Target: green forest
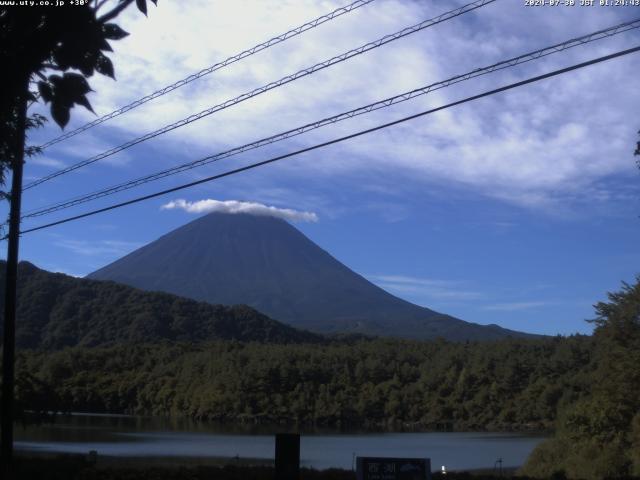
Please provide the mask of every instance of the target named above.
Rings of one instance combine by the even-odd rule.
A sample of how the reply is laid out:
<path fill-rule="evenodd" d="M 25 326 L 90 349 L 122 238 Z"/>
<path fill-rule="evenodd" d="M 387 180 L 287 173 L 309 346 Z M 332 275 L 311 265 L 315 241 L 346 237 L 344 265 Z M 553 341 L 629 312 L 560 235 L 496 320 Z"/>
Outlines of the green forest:
<path fill-rule="evenodd" d="M 232 342 L 214 342 L 202 344 L 163 344 L 127 345 L 90 349 L 76 347 L 54 352 L 26 352 L 19 357 L 20 378 L 31 378 L 33 392 L 43 392 L 43 409 L 54 399 L 58 410 L 163 415 L 186 415 L 195 419 L 259 423 L 283 422 L 333 426 L 359 426 L 432 429 L 544 430 L 552 427 L 558 406 L 568 405 L 586 396 L 593 367 L 591 359 L 592 341 L 587 337 L 573 337 L 568 339 L 510 340 L 488 343 L 415 342 L 386 339 L 332 342 L 325 345 L 301 344 L 286 345 Z"/>
<path fill-rule="evenodd" d="M 533 453 L 523 471 L 531 476 L 546 477 L 558 470 L 573 478 L 606 478 L 632 475 L 640 477 L 640 276 L 634 285 L 624 285 L 621 291 L 609 294 L 609 302 L 602 302 L 595 305 L 596 312 L 593 353 L 591 363 L 594 367 L 589 377 L 589 394 L 564 408 L 559 408 L 554 437 L 541 445 Z"/>
<path fill-rule="evenodd" d="M 54 299 L 39 335 L 29 334 L 33 347 L 19 349 L 17 368 L 17 398 L 19 411 L 32 413 L 83 411 L 170 416 L 231 423 L 312 425 L 339 428 L 361 427 L 400 430 L 488 430 L 553 432 L 553 436 L 534 451 L 522 473 L 543 479 L 562 472 L 572 478 L 601 478 L 640 474 L 640 283 L 627 285 L 596 306 L 594 335 L 475 342 L 421 341 L 357 337 L 329 338 L 292 329 L 245 307 L 220 307 L 192 302 L 169 295 L 143 292 L 109 283 L 84 282 L 61 275 L 51 284 L 37 269 L 22 277 L 33 287 L 22 291 L 25 312 L 43 305 L 43 299 Z M 206 326 L 187 336 L 188 326 L 197 321 Z M 36 324 L 26 322 L 27 331 L 37 332 Z M 85 299 L 93 294 L 102 300 L 91 302 Z M 112 330 L 99 331 L 113 322 Z M 145 330 L 149 341 L 141 342 Z M 117 334 L 110 334 L 117 327 L 123 329 Z"/>
<path fill-rule="evenodd" d="M 268 342 L 273 343 L 301 342 L 312 343 L 325 341 L 321 336 L 280 323 L 245 305 L 228 306 L 208 304 L 161 292 L 148 292 L 112 282 L 92 281 L 40 269 L 28 262 L 20 262 L 18 287 L 16 341 L 18 349 L 32 349 L 55 350 L 72 346 L 91 347 L 131 343 L 168 341 L 197 342 L 215 339 Z M 0 260 L 0 288 L 4 288 L 6 263 Z M 3 315 L 4 297 L 0 295 L 0 315 Z"/>

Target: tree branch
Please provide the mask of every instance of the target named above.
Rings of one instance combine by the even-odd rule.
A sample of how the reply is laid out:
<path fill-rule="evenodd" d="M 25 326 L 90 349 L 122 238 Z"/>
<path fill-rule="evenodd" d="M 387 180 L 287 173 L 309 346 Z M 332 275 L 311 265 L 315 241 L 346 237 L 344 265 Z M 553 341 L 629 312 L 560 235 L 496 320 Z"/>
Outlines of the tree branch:
<path fill-rule="evenodd" d="M 119 5 L 115 7 L 110 11 L 97 19 L 99 22 L 104 23 L 116 17 L 135 0 L 123 0 Z"/>
<path fill-rule="evenodd" d="M 95 0 L 95 4 L 94 11 L 97 12 L 101 7 L 109 1 L 107 0 Z"/>

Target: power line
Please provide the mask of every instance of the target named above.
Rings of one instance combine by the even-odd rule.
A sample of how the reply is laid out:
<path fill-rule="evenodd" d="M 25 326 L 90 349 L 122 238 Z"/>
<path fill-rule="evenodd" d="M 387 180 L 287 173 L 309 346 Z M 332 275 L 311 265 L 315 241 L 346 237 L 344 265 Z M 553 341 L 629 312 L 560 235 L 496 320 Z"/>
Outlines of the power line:
<path fill-rule="evenodd" d="M 87 123 L 76 129 L 63 134 L 43 144 L 39 148 L 44 149 L 74 136 L 142 105 L 147 102 L 164 95 L 209 74 L 221 69 L 241 60 L 298 35 L 345 14 L 353 11 L 374 1 L 375 0 L 358 0 L 348 5 L 342 7 L 268 40 L 241 52 L 178 81 L 130 103 L 112 112 Z"/>
<path fill-rule="evenodd" d="M 602 62 L 640 51 L 640 46 L 621 51 L 567 67 L 491 90 L 454 102 L 409 116 L 371 128 L 282 155 L 195 181 L 143 196 L 130 200 L 46 224 L 24 230 L 22 233 L 28 233 L 59 225 L 154 198 L 205 183 L 263 166 L 271 163 L 335 144 L 377 131 L 446 109 L 542 80 Z"/>
<path fill-rule="evenodd" d="M 217 161 L 251 150 L 296 136 L 315 129 L 400 103 L 448 86 L 496 71 L 512 67 L 581 45 L 625 32 L 640 27 L 640 18 L 551 46 L 531 52 L 459 75 L 361 107 L 326 118 L 219 153 L 135 179 L 88 194 L 70 199 L 45 207 L 27 212 L 22 218 L 32 218 L 48 214 L 107 196 Z"/>
<path fill-rule="evenodd" d="M 374 41 L 304 69 L 217 105 L 209 108 L 123 144 L 85 160 L 40 178 L 25 185 L 23 190 L 27 190 L 59 176 L 96 162 L 138 144 L 198 120 L 212 114 L 303 77 L 307 76 L 331 66 L 396 40 L 459 16 L 492 3 L 497 0 L 476 0 L 476 1 L 442 14 L 435 18 L 429 19 L 395 33 L 387 35 Z"/>

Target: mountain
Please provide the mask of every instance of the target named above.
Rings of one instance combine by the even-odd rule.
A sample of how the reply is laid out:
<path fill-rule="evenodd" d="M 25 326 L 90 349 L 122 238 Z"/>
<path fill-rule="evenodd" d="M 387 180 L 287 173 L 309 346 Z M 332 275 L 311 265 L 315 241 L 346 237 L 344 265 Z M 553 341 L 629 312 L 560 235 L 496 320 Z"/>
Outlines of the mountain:
<path fill-rule="evenodd" d="M 54 350 L 69 346 L 105 346 L 126 343 L 148 343 L 166 340 L 192 342 L 215 340 L 230 340 L 278 343 L 317 343 L 323 341 L 322 337 L 281 324 L 246 306 L 222 306 L 181 298 L 171 294 L 146 292 L 125 285 L 77 278 L 42 270 L 27 262 L 20 262 L 18 273 L 18 301 L 16 341 L 18 347 L 23 348 Z M 4 289 L 6 262 L 0 260 L 0 287 Z M 4 311 L 4 297 L 0 295 L 0 312 Z"/>
<path fill-rule="evenodd" d="M 422 339 L 441 337 L 451 340 L 484 340 L 527 335 L 501 328 L 496 325 L 484 326 L 467 322 L 410 303 L 388 293 L 351 270 L 311 241 L 286 221 L 272 217 L 243 214 L 210 213 L 174 230 L 145 246 L 89 275 L 90 279 L 114 281 L 150 291 L 161 291 L 216 304 L 247 304 L 273 318 L 297 327 L 325 333 L 348 332 Z"/>

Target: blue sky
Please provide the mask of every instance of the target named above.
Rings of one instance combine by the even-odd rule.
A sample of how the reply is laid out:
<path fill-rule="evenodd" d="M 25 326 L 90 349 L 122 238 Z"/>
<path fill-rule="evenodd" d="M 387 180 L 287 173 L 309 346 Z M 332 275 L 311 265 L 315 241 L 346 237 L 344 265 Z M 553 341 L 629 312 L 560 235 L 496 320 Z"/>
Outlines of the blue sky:
<path fill-rule="evenodd" d="M 639 194 L 640 176 L 633 155 L 638 129 L 637 67 L 639 58 L 636 54 L 445 111 L 371 135 L 168 196 L 23 236 L 20 257 L 48 270 L 83 276 L 194 218 L 208 207 L 227 208 L 230 201 L 251 202 L 295 212 L 279 212 L 328 252 L 360 274 L 398 296 L 469 321 L 546 334 L 589 333 L 594 304 L 640 272 L 640 213 Z M 640 7 L 525 7 L 522 0 L 500 0 L 479 10 L 402 39 L 238 105 L 25 192 L 24 211 L 29 210 L 214 153 L 489 64 L 639 17 Z M 120 22 L 131 36 L 113 45 L 117 80 L 93 77 L 91 103 L 100 115 L 340 6 L 339 1 L 192 1 L 187 8 L 163 1 L 145 17 L 132 10 Z M 52 147 L 27 163 L 24 180 L 30 181 L 330 57 L 439 14 L 464 2 L 380 0 L 213 74 L 98 127 Z M 411 101 L 53 215 L 25 221 L 26 228 L 274 156 L 389 121 L 534 75 L 640 44 L 637 30 L 441 90 Z M 41 143 L 61 133 L 51 124 L 32 135 L 31 142 Z M 68 130 L 96 117 L 77 108 Z"/>

